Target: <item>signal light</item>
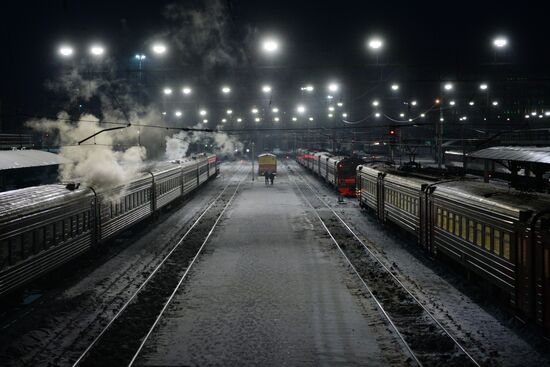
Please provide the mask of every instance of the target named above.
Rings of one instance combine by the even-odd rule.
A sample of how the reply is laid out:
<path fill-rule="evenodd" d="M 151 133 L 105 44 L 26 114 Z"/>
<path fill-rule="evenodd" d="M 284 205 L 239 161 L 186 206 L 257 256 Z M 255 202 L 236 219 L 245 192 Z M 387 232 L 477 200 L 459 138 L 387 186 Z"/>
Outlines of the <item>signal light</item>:
<path fill-rule="evenodd" d="M 389 135 L 394 136 L 396 135 L 396 129 L 394 128 L 390 128 L 389 133 Z"/>

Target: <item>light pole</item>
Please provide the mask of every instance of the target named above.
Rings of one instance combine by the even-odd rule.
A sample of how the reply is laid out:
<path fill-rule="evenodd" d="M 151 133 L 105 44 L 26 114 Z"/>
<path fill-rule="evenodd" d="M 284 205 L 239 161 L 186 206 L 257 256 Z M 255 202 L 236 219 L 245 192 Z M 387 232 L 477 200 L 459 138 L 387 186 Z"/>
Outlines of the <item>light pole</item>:
<path fill-rule="evenodd" d="M 384 45 L 384 42 L 382 38 L 378 37 L 375 36 L 370 38 L 367 43 L 368 47 L 376 56 L 376 65 L 379 71 L 379 79 L 381 82 L 382 78 L 382 68 L 379 63 L 379 59 L 380 53 L 381 52 Z"/>

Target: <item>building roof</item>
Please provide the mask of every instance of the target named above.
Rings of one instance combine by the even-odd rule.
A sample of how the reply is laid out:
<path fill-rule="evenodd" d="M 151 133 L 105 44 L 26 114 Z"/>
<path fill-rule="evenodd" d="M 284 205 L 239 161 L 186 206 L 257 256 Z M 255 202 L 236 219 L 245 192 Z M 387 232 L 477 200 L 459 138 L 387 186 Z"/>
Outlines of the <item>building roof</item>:
<path fill-rule="evenodd" d="M 57 165 L 70 163 L 70 160 L 53 153 L 37 150 L 25 149 L 23 150 L 10 150 L 0 151 L 0 171 L 3 170 L 18 169 L 23 168 L 44 166 Z"/>
<path fill-rule="evenodd" d="M 550 164 L 550 147 L 515 146 L 497 146 L 483 149 L 468 154 L 470 157 L 486 159 L 515 161 L 539 163 Z"/>

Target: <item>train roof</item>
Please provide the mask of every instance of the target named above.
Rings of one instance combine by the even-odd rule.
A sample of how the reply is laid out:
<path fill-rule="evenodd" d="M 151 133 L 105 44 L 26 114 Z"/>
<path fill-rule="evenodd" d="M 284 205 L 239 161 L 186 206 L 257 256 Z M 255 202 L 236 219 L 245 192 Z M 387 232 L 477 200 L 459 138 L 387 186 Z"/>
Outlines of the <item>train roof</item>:
<path fill-rule="evenodd" d="M 68 190 L 64 184 L 53 184 L 24 188 L 0 193 L 0 223 L 8 221 L 15 218 L 25 216 L 44 209 L 45 207 L 50 208 L 58 207 L 73 201 L 89 198 L 93 198 L 93 191 L 84 185 L 74 190 Z"/>
<path fill-rule="evenodd" d="M 523 192 L 503 186 L 484 182 L 477 180 L 456 180 L 454 181 L 442 182 L 434 185 L 436 189 L 433 194 L 434 197 L 442 197 L 450 201 L 465 203 L 470 203 L 484 206 L 500 212 L 510 212 L 518 216 L 520 212 L 531 211 L 536 213 L 550 209 L 550 194 L 532 193 Z"/>

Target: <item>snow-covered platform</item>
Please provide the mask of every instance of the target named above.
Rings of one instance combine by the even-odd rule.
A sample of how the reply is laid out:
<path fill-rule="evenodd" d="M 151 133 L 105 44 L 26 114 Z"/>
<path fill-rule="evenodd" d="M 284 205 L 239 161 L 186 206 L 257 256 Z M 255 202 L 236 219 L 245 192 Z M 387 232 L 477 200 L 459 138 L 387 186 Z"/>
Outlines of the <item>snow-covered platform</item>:
<path fill-rule="evenodd" d="M 205 252 L 163 317 L 163 321 L 147 344 L 138 361 L 140 365 L 335 365 L 381 365 L 397 358 L 387 345 L 396 345 L 377 312 L 358 295 L 355 281 L 331 250 L 331 243 L 315 228 L 319 225 L 297 192 L 283 165 L 273 186 L 265 186 L 263 177 L 254 182 L 246 182 L 205 248 Z"/>

